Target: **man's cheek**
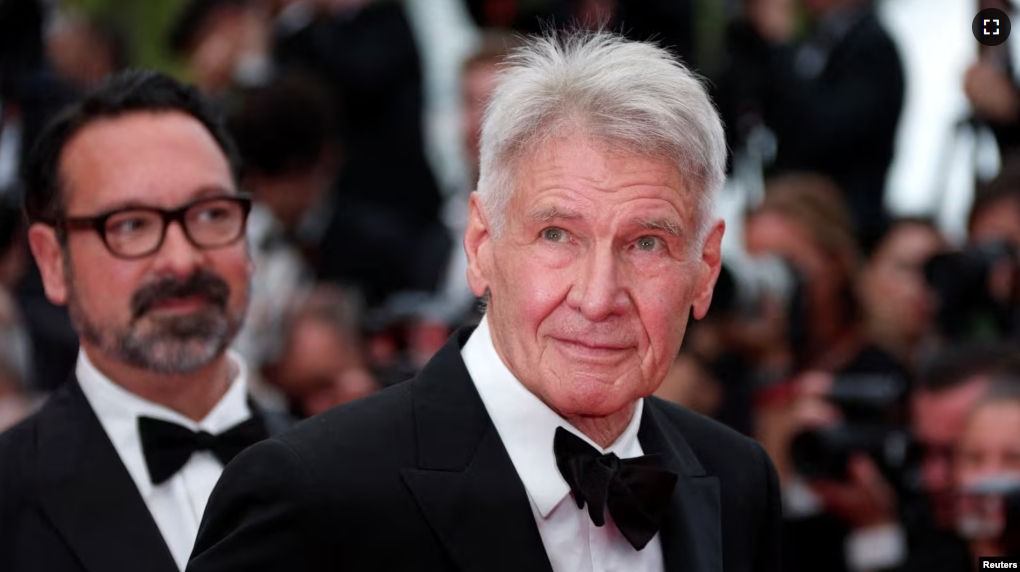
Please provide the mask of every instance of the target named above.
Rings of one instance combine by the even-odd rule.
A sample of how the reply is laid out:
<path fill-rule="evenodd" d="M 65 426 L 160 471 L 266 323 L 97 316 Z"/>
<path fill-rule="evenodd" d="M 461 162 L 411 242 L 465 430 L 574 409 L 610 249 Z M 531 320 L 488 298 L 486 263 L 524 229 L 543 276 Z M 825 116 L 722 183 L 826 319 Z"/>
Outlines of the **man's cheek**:
<path fill-rule="evenodd" d="M 546 315 L 554 310 L 566 297 L 572 286 L 572 282 L 560 273 L 551 271 L 535 277 L 527 287 L 522 286 L 518 291 L 526 310 L 531 314 Z"/>

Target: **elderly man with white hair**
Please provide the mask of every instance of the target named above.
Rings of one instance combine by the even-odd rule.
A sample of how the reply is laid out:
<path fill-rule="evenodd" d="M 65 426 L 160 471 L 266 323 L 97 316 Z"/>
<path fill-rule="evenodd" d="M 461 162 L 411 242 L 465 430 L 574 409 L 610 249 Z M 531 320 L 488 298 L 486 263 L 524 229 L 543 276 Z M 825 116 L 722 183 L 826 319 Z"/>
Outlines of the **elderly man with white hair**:
<path fill-rule="evenodd" d="M 700 82 L 665 50 L 602 32 L 532 39 L 510 57 L 483 123 L 480 179 L 464 240 L 473 292 L 487 296 L 487 312 L 477 329 L 458 331 L 416 378 L 363 400 L 322 413 L 284 435 L 251 448 L 226 469 L 209 504 L 188 571 L 314 570 L 641 571 L 727 572 L 779 570 L 780 505 L 775 470 L 758 444 L 708 419 L 650 396 L 667 374 L 682 341 L 689 315 L 700 318 L 707 312 L 718 272 L 724 223 L 713 216 L 713 198 L 722 183 L 726 151 L 719 117 Z"/>

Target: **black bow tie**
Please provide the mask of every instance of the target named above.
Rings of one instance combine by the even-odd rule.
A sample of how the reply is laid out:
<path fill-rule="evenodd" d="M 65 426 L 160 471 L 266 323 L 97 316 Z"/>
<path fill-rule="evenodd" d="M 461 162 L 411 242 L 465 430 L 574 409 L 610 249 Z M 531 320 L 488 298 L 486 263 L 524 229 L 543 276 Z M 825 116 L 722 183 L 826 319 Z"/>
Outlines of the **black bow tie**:
<path fill-rule="evenodd" d="M 144 455 L 152 483 L 158 485 L 169 479 L 187 463 L 193 453 L 205 450 L 210 451 L 225 465 L 244 449 L 268 436 L 267 431 L 260 417 L 253 417 L 217 435 L 212 435 L 204 431 L 195 432 L 176 424 L 147 417 L 138 417 L 138 426 Z"/>
<path fill-rule="evenodd" d="M 598 528 L 605 524 L 604 510 L 608 509 L 618 529 L 636 550 L 642 550 L 655 535 L 660 526 L 678 477 L 675 473 L 661 467 L 660 457 L 653 455 L 621 460 L 614 453 L 602 454 L 583 440 L 563 428 L 557 427 L 554 439 L 554 450 L 559 471 L 570 486 L 579 510 L 587 503 L 591 520 Z"/>

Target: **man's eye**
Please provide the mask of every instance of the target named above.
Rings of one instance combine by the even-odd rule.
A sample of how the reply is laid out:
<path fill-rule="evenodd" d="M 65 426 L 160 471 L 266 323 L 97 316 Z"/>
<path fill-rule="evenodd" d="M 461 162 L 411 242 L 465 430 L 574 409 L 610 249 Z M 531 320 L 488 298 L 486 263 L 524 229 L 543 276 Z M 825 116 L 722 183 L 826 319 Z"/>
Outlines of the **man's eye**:
<path fill-rule="evenodd" d="M 568 233 L 563 229 L 555 227 L 551 227 L 543 230 L 541 234 L 542 238 L 551 242 L 566 242 L 568 239 Z"/>
<path fill-rule="evenodd" d="M 207 207 L 196 213 L 195 217 L 198 222 L 218 222 L 230 218 L 230 212 L 223 208 L 219 207 Z"/>
<path fill-rule="evenodd" d="M 657 249 L 661 246 L 661 242 L 659 238 L 652 236 L 642 236 L 636 242 L 637 248 L 640 250 L 649 251 L 653 251 Z"/>
<path fill-rule="evenodd" d="M 109 232 L 120 234 L 128 234 L 142 232 L 147 230 L 150 222 L 146 217 L 127 217 L 125 218 L 120 218 L 114 221 L 109 221 L 107 227 Z"/>

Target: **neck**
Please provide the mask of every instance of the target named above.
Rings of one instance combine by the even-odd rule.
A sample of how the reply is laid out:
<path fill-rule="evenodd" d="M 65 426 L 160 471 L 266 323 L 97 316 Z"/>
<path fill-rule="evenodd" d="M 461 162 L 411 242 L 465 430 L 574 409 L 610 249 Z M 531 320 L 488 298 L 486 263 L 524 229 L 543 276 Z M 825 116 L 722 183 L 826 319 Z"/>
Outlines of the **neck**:
<path fill-rule="evenodd" d="M 636 402 L 622 409 L 607 416 L 598 417 L 584 416 L 570 416 L 564 417 L 568 422 L 601 447 L 605 449 L 614 444 L 630 423 L 635 411 Z"/>
<path fill-rule="evenodd" d="M 112 382 L 134 395 L 166 407 L 196 422 L 203 420 L 228 391 L 234 373 L 233 366 L 225 352 L 221 354 L 199 370 L 186 374 L 162 374 L 128 364 L 114 359 L 97 348 L 88 347 L 83 344 L 82 348 L 95 368 Z"/>

